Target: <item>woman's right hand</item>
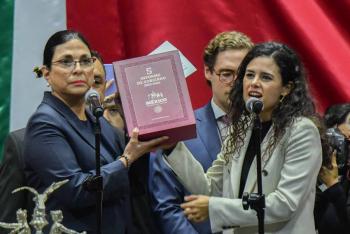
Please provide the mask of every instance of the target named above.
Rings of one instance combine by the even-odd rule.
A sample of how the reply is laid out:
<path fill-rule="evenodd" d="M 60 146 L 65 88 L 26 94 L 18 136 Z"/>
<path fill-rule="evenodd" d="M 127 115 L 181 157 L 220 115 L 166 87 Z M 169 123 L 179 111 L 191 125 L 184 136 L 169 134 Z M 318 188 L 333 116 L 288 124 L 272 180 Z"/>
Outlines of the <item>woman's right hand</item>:
<path fill-rule="evenodd" d="M 111 125 L 119 129 L 124 132 L 125 128 L 124 116 L 119 94 L 120 93 L 116 92 L 104 98 L 103 105 L 105 110 L 103 115 Z M 113 84 L 113 80 L 109 80 L 106 85 L 106 89 L 107 89 Z"/>
<path fill-rule="evenodd" d="M 138 140 L 139 129 L 135 128 L 132 133 L 131 137 L 128 143 L 125 148 L 123 155 L 127 158 L 127 163 L 124 157 L 119 159 L 122 160 L 125 165 L 129 166 L 140 157 L 145 154 L 152 151 L 156 150 L 162 147 L 165 142 L 170 138 L 166 136 L 165 136 L 146 141 L 143 142 Z"/>

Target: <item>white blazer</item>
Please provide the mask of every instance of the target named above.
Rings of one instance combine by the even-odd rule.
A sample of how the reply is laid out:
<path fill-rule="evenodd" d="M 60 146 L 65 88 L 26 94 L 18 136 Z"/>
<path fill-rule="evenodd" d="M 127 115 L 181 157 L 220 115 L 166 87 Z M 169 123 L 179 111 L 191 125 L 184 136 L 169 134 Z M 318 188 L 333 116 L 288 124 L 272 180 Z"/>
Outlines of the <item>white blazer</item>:
<path fill-rule="evenodd" d="M 285 133 L 270 155 L 263 155 L 269 139 L 273 136 L 272 126 L 262 143 L 262 168 L 266 173 L 262 176 L 263 192 L 266 198 L 265 221 L 265 233 L 296 234 L 307 234 L 316 233 L 313 215 L 315 196 L 316 179 L 322 162 L 322 155 L 320 138 L 318 130 L 311 120 L 304 118 L 297 118 L 291 127 L 286 129 Z M 234 227 L 234 234 L 251 233 L 257 233 L 258 227 L 256 212 L 250 209 L 245 211 L 242 206 L 242 200 L 238 196 L 242 165 L 251 134 L 251 128 L 247 134 L 240 152 L 234 154 L 227 165 L 221 152 L 205 174 L 201 166 L 182 142 L 178 144 L 169 156 L 164 157 L 185 187 L 193 194 L 201 194 L 211 196 L 209 200 L 209 215 L 212 231 L 217 232 L 222 231 L 228 227 Z M 256 175 L 256 159 L 254 159 L 249 172 L 244 190 L 244 192 L 257 192 Z"/>

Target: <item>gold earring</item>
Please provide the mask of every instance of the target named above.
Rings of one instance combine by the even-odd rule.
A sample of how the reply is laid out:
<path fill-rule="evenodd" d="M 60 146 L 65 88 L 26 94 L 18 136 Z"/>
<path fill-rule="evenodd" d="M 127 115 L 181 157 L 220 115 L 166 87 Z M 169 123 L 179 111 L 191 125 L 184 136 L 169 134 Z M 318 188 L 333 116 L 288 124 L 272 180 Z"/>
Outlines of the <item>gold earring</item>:
<path fill-rule="evenodd" d="M 280 99 L 279 102 L 282 103 L 285 97 L 284 95 L 280 95 Z"/>

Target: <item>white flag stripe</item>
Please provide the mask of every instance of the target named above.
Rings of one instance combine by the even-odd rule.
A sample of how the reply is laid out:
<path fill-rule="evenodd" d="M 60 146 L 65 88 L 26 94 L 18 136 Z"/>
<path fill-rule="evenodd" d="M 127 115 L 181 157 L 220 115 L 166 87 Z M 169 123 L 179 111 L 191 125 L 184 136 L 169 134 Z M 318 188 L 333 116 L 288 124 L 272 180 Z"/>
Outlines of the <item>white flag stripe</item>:
<path fill-rule="evenodd" d="M 38 66 L 42 64 L 43 50 L 48 37 L 56 31 L 66 29 L 66 2 L 63 0 L 15 0 L 14 25 L 14 36 L 13 47 L 12 70 L 11 100 L 10 109 L 10 131 L 25 127 L 29 117 L 34 111 L 42 99 L 44 90 L 46 89 L 46 82 L 43 80 L 36 80 L 33 71 L 34 66 Z"/>

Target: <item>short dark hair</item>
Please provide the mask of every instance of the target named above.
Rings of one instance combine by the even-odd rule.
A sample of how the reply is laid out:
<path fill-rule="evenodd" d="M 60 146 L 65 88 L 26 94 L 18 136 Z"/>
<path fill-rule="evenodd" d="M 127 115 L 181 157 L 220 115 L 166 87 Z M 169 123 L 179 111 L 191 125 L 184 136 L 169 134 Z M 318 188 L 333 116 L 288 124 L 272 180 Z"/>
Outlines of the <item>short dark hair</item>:
<path fill-rule="evenodd" d="M 55 33 L 49 38 L 45 46 L 44 52 L 43 55 L 43 65 L 45 65 L 49 70 L 51 67 L 52 57 L 53 57 L 55 50 L 56 46 L 60 45 L 74 39 L 77 39 L 83 42 L 89 49 L 91 51 L 89 44 L 82 34 L 76 31 L 70 30 L 63 30 Z"/>
<path fill-rule="evenodd" d="M 336 125 L 338 125 L 344 123 L 348 114 L 350 113 L 350 103 L 342 103 L 344 104 L 339 104 L 333 105 L 327 108 L 327 109 L 324 116 L 324 121 L 327 128 L 330 128 Z"/>
<path fill-rule="evenodd" d="M 91 50 L 91 56 L 97 58 L 95 59 L 99 60 L 102 65 L 105 75 L 106 75 L 106 69 L 104 65 L 104 61 L 102 57 L 99 52 L 95 50 Z"/>

